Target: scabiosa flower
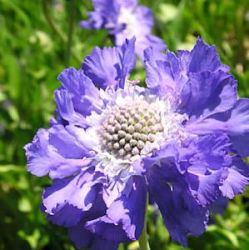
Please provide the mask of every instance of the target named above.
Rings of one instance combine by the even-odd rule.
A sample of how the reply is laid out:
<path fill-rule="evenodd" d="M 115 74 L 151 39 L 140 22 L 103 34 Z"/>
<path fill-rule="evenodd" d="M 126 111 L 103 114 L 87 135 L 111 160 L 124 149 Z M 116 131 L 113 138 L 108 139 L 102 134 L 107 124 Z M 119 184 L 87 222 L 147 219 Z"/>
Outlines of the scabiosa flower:
<path fill-rule="evenodd" d="M 114 38 L 116 45 L 120 46 L 124 43 L 126 39 L 130 39 L 136 36 L 136 41 L 135 52 L 143 62 L 144 50 L 149 47 L 153 47 L 155 51 L 156 50 L 161 51 L 165 49 L 166 47 L 162 40 L 157 37 L 152 35 L 152 29 L 154 25 L 154 20 L 153 15 L 150 9 L 144 6 L 137 5 L 137 0 L 128 0 L 123 1 L 119 0 L 93 0 L 94 10 L 88 14 L 89 18 L 87 21 L 81 21 L 81 27 L 88 29 L 100 29 L 104 28 L 108 30 L 109 34 Z"/>
<path fill-rule="evenodd" d="M 157 204 L 166 226 L 172 238 L 184 246 L 187 246 L 187 236 L 191 234 L 197 236 L 204 232 L 209 218 L 209 212 L 214 202 L 224 198 L 232 198 L 237 194 L 242 193 L 244 188 L 248 183 L 248 169 L 241 157 L 248 156 L 249 150 L 247 146 L 249 129 L 249 99 L 238 99 L 236 89 L 236 80 L 228 73 L 229 69 L 221 63 L 214 47 L 207 45 L 199 38 L 192 51 L 180 51 L 176 54 L 169 51 L 165 54 L 160 54 L 152 48 L 146 50 L 145 61 L 147 76 L 146 80 L 147 88 L 138 86 L 138 79 L 129 80 L 129 74 L 135 66 L 134 39 L 126 41 L 121 47 L 99 49 L 95 48 L 91 54 L 87 56 L 79 70 L 72 68 L 64 70 L 59 76 L 62 86 L 55 92 L 57 109 L 57 119 L 52 119 L 50 129 L 40 129 L 32 142 L 25 147 L 28 161 L 28 170 L 33 174 L 39 176 L 49 175 L 54 183 L 43 192 L 42 209 L 53 223 L 68 228 L 70 237 L 79 248 L 86 247 L 92 250 L 117 249 L 119 243 L 138 239 L 143 230 L 147 196 L 151 204 Z"/>

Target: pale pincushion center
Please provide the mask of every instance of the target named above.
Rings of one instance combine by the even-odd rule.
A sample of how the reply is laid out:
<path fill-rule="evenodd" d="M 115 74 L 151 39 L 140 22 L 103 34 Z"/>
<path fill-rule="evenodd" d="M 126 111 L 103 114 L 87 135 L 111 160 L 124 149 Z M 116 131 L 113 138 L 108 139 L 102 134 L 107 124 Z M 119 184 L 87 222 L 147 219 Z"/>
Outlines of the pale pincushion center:
<path fill-rule="evenodd" d="M 153 105 L 144 100 L 140 100 L 131 104 L 120 106 L 116 105 L 107 113 L 102 122 L 101 128 L 99 131 L 101 147 L 103 151 L 106 151 L 117 158 L 129 160 L 134 156 L 141 155 L 143 150 L 146 145 L 153 143 L 156 139 L 157 135 L 163 132 L 163 127 L 162 125 L 160 111 L 156 109 Z"/>

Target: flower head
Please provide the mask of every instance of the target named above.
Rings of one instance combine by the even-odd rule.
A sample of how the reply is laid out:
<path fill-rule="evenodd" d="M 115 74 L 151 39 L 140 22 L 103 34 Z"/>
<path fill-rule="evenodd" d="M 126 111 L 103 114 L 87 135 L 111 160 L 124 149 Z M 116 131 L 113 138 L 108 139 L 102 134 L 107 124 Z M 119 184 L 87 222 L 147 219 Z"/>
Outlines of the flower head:
<path fill-rule="evenodd" d="M 89 29 L 100 29 L 104 28 L 108 30 L 109 34 L 114 37 L 116 45 L 120 46 L 124 43 L 126 39 L 130 39 L 136 36 L 136 43 L 135 52 L 141 59 L 143 62 L 144 50 L 149 47 L 152 47 L 157 50 L 160 51 L 164 50 L 166 47 L 162 40 L 157 37 L 152 35 L 152 30 L 154 23 L 153 15 L 150 9 L 144 6 L 137 5 L 137 0 L 122 1 L 112 0 L 93 0 L 94 11 L 89 13 L 89 19 L 86 21 L 81 21 L 81 27 Z"/>
<path fill-rule="evenodd" d="M 83 62 L 81 69 L 70 68 L 63 71 L 58 78 L 63 85 L 55 92 L 57 111 L 57 119 L 52 119 L 50 129 L 40 129 L 32 142 L 25 147 L 28 160 L 28 170 L 38 176 L 49 175 L 53 182 L 52 186 L 45 189 L 43 196 L 43 210 L 53 223 L 68 228 L 70 236 L 77 246 L 92 249 L 116 249 L 119 243 L 138 239 L 143 228 L 147 193 L 151 203 L 156 203 L 162 215 L 166 226 L 172 238 L 186 247 L 188 234 L 197 236 L 204 232 L 209 218 L 209 211 L 214 203 L 223 198 L 232 198 L 237 194 L 242 193 L 244 188 L 248 183 L 248 169 L 241 157 L 249 155 L 248 143 L 249 139 L 249 99 L 237 99 L 236 82 L 226 66 L 222 64 L 213 46 L 207 46 L 200 38 L 191 51 L 180 51 L 176 54 L 169 51 L 165 54 L 160 54 L 152 48 L 146 50 L 145 56 L 146 78 L 147 88 L 138 86 L 138 78 L 134 81 L 129 80 L 129 75 L 135 64 L 134 39 L 126 41 L 122 46 L 113 48 L 95 49 Z"/>

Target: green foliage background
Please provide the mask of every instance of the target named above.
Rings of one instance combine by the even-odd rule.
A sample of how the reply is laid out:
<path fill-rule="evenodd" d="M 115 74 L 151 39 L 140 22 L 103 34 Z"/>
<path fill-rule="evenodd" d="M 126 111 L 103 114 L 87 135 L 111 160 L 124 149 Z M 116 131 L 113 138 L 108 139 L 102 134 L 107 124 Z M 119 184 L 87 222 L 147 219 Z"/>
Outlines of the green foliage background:
<path fill-rule="evenodd" d="M 52 225 L 46 221 L 45 216 L 41 214 L 39 209 L 42 190 L 50 181 L 46 178 L 39 178 L 32 176 L 26 172 L 25 159 L 23 147 L 26 143 L 30 142 L 38 128 L 49 126 L 49 118 L 54 115 L 55 110 L 53 91 L 60 85 L 56 79 L 57 75 L 68 65 L 79 68 L 81 60 L 96 46 L 109 46 L 111 42 L 107 35 L 106 31 L 95 31 L 83 30 L 79 28 L 79 20 L 86 18 L 87 11 L 91 10 L 91 2 L 87 0 L 66 0 L 0 0 L 0 205 L 0 250 L 11 249 L 15 250 L 44 249 L 74 249 L 67 236 L 66 230 Z M 206 42 L 216 45 L 223 62 L 229 65 L 238 82 L 240 96 L 249 96 L 249 0 L 243 0 L 143 0 L 142 3 L 152 8 L 156 18 L 154 33 L 162 37 L 170 49 L 189 49 L 193 46 L 196 36 L 201 35 Z M 216 249 L 249 249 L 249 211 L 248 204 L 249 191 L 242 196 L 238 196 L 235 200 L 231 201 L 223 216 L 215 216 L 216 223 L 209 226 L 207 232 L 199 238 L 190 238 L 189 249 L 203 249 L 207 250 Z M 156 217 L 151 209 L 148 214 L 148 222 L 149 238 L 152 250 L 175 250 L 183 248 L 171 241 L 160 217 Z M 131 77 L 144 79 L 144 73 L 138 63 L 137 71 Z M 119 249 L 137 250 L 139 245 L 135 242 L 121 247 Z M 68 44 L 68 38 L 70 23 L 70 19 L 73 29 L 72 42 Z"/>

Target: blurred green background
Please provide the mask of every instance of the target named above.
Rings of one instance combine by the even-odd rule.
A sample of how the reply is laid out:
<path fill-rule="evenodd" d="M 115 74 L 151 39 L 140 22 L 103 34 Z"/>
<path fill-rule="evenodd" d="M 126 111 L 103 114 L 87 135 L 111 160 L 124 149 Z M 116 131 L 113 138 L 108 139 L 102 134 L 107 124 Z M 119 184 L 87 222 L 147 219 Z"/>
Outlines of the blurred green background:
<path fill-rule="evenodd" d="M 74 249 L 64 229 L 54 226 L 46 221 L 45 216 L 41 214 L 39 209 L 43 187 L 49 184 L 49 179 L 33 177 L 26 172 L 25 159 L 23 146 L 31 141 L 37 129 L 41 127 L 48 127 L 50 117 L 54 115 L 55 106 L 53 92 L 59 85 L 56 76 L 68 65 L 79 68 L 82 60 L 96 45 L 101 46 L 111 45 L 111 41 L 108 37 L 106 31 L 91 31 L 79 29 L 79 20 L 86 18 L 86 13 L 92 9 L 90 0 L 53 0 L 0 0 L 0 249 L 26 250 L 33 249 Z M 202 36 L 207 43 L 215 44 L 223 62 L 231 67 L 232 72 L 238 80 L 239 90 L 240 95 L 249 97 L 249 0 L 184 0 L 180 1 L 166 0 L 145 0 L 140 2 L 152 8 L 156 19 L 154 33 L 162 37 L 170 49 L 190 49 L 193 45 L 197 36 Z M 215 216 L 216 224 L 209 226 L 207 232 L 199 238 L 190 238 L 189 249 L 232 249 L 249 249 L 249 213 L 248 202 L 249 192 L 247 191 L 243 196 L 239 196 L 229 204 L 224 216 Z M 171 241 L 160 217 L 149 211 L 149 237 L 152 250 L 174 250 L 183 248 Z M 134 242 L 120 247 L 120 249 L 134 250 L 138 249 L 138 244 Z M 144 78 L 144 73 L 139 65 L 133 77 Z M 68 32 L 73 28 L 73 33 Z"/>

